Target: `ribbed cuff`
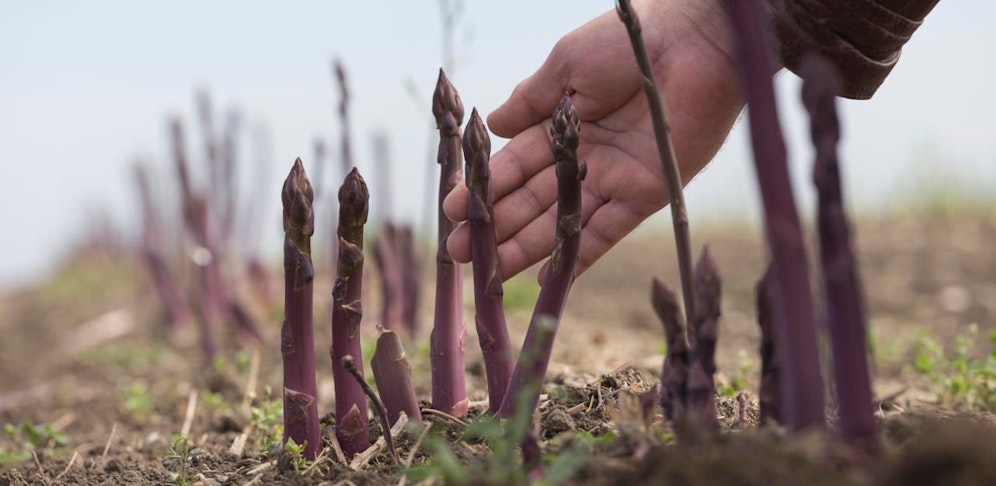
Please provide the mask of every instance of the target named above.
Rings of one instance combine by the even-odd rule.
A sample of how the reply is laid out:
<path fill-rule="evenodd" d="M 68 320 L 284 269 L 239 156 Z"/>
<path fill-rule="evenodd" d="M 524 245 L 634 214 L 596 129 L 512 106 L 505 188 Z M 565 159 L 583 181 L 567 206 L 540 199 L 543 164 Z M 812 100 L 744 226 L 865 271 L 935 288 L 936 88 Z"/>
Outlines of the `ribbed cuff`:
<path fill-rule="evenodd" d="M 836 66 L 843 83 L 842 96 L 855 99 L 870 99 L 898 61 L 902 48 L 938 0 L 769 0 L 776 32 L 780 47 L 780 58 L 783 65 L 794 72 L 805 52 L 815 51 L 827 58 Z"/>

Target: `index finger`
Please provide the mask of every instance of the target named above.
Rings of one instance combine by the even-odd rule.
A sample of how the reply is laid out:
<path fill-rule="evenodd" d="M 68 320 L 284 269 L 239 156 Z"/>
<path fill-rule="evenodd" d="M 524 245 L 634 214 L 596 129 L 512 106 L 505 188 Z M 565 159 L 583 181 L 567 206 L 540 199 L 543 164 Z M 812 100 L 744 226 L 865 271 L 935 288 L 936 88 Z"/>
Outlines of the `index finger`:
<path fill-rule="evenodd" d="M 491 176 L 491 185 L 496 201 L 506 196 L 548 166 L 554 163 L 548 130 L 550 120 L 546 120 L 525 130 L 515 137 L 503 148 L 494 154 L 490 162 Z M 457 222 L 467 220 L 468 192 L 465 184 L 458 184 L 444 200 L 443 209 L 449 219 Z"/>

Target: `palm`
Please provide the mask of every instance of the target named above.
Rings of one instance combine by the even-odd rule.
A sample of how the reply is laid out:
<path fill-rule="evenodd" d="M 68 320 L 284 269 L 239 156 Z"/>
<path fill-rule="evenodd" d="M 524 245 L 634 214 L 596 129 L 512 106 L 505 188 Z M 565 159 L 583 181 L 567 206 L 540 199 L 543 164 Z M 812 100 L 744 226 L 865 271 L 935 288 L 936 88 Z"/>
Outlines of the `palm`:
<path fill-rule="evenodd" d="M 579 159 L 589 167 L 587 177 L 582 186 L 582 229 L 580 274 L 644 220 L 665 205 L 668 198 L 640 79 L 625 33 L 612 11 L 563 38 L 540 70 L 516 89 L 509 100 L 489 117 L 490 125 L 497 135 L 513 137 L 507 146 L 492 157 L 492 180 L 496 197 L 495 219 L 503 277 L 508 278 L 548 256 L 554 239 L 556 211 L 556 179 L 548 132 L 549 113 L 567 88 L 582 119 Z M 679 16 L 662 34 L 646 33 L 657 79 L 661 88 L 682 176 L 685 182 L 702 168 L 722 143 L 740 108 L 729 60 L 713 46 L 703 41 L 688 40 L 688 20 Z M 470 260 L 468 229 L 461 226 L 450 236 L 449 249 L 457 261 Z M 466 219 L 466 190 L 458 187 L 446 200 L 446 213 L 457 222 Z"/>

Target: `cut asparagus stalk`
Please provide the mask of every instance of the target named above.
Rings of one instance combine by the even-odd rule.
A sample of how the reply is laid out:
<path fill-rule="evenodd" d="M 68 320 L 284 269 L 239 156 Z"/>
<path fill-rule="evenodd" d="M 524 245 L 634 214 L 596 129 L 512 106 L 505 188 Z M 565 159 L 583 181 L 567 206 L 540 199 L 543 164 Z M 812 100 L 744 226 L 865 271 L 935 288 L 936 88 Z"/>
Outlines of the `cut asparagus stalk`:
<path fill-rule="evenodd" d="M 462 298 L 462 267 L 453 261 L 447 249 L 447 240 L 454 227 L 443 211 L 443 201 L 459 180 L 461 153 L 460 127 L 465 113 L 459 96 L 441 69 L 433 98 L 433 110 L 440 136 L 437 160 L 440 166 L 440 177 L 438 203 L 438 248 L 436 256 L 436 286 L 433 329 L 430 338 L 430 357 L 432 381 L 432 407 L 461 418 L 467 413 L 468 401 L 466 396 L 464 360 L 466 329 L 463 319 Z"/>
<path fill-rule="evenodd" d="M 501 405 L 498 416 L 507 418 L 513 414 L 520 393 L 531 392 L 529 399 L 530 411 L 534 410 L 539 396 L 539 389 L 529 390 L 524 387 L 531 382 L 542 383 L 546 374 L 556 333 L 569 292 L 574 280 L 580 252 L 581 210 L 581 183 L 585 175 L 586 167 L 578 163 L 577 150 L 579 140 L 580 120 L 577 112 L 571 103 L 569 94 L 565 94 L 553 113 L 550 131 L 558 184 L 558 200 L 556 236 L 545 281 L 537 300 L 522 349 L 532 349 L 535 345 L 540 351 L 534 363 L 526 363 L 520 356 Z M 538 331 L 539 321 L 551 319 L 552 328 L 549 333 Z"/>
<path fill-rule="evenodd" d="M 406 413 L 410 421 L 421 422 L 421 415 L 413 385 L 411 367 L 404 350 L 399 335 L 391 330 L 385 330 L 378 338 L 375 351 L 370 363 L 377 386 L 387 410 L 388 418 L 391 425 L 396 421 L 402 412 Z"/>
<path fill-rule="evenodd" d="M 310 238 L 314 231 L 313 218 L 313 192 L 300 159 L 297 159 L 282 189 L 284 240 L 285 305 L 285 317 L 281 331 L 281 346 L 284 376 L 284 442 L 292 438 L 296 444 L 305 444 L 303 456 L 313 461 L 321 447 L 316 397 L 316 377 L 313 330 L 313 286 L 314 270 L 311 257 Z"/>

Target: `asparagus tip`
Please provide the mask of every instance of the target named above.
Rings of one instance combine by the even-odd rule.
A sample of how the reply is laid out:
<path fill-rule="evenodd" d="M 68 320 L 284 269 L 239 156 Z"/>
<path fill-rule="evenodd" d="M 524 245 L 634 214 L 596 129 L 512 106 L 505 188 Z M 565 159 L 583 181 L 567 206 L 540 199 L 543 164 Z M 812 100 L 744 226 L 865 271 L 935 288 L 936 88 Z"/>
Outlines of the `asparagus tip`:
<path fill-rule="evenodd" d="M 554 146 L 562 146 L 570 150 L 576 149 L 579 138 L 580 120 L 576 109 L 571 102 L 569 93 L 566 92 L 558 104 L 553 114 L 550 132 Z"/>
<path fill-rule="evenodd" d="M 442 124 L 443 118 L 447 112 L 452 114 L 456 121 L 457 125 L 461 124 L 464 117 L 464 107 L 457 91 L 450 82 L 446 76 L 444 70 L 440 67 L 439 75 L 434 93 L 433 92 L 432 110 L 438 126 Z"/>
<path fill-rule="evenodd" d="M 364 179 L 360 174 L 357 168 L 354 167 L 346 177 L 344 182 L 340 188 L 338 195 L 340 206 L 340 214 L 349 214 L 351 218 L 355 218 L 354 225 L 364 224 L 367 220 L 369 205 L 369 192 Z"/>
<path fill-rule="evenodd" d="M 491 144 L 487 129 L 475 106 L 472 110 L 471 115 L 464 133 L 463 142 L 465 157 L 470 158 L 471 154 L 475 154 L 483 151 L 489 153 L 491 149 Z"/>
<path fill-rule="evenodd" d="M 283 186 L 281 196 L 283 206 L 284 226 L 285 232 L 299 231 L 302 235 L 311 236 L 314 230 L 313 225 L 313 210 L 312 206 L 314 195 L 312 187 L 305 172 L 301 159 L 297 158 Z"/>

